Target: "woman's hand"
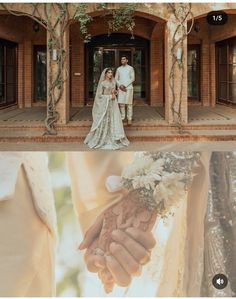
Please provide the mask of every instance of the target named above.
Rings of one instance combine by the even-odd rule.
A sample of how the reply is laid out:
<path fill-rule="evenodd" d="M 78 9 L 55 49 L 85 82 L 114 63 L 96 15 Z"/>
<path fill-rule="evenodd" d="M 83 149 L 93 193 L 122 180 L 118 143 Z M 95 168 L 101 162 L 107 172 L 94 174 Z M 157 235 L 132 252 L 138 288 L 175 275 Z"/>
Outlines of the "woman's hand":
<path fill-rule="evenodd" d="M 155 240 L 151 232 L 151 230 L 156 220 L 156 214 L 149 211 L 139 204 L 130 196 L 109 208 L 99 216 L 93 225 L 89 228 L 79 249 L 87 249 L 85 256 L 85 261 L 89 271 L 96 272 L 103 283 L 106 292 L 111 292 L 115 283 L 121 286 L 126 286 L 130 284 L 132 277 L 140 274 L 143 265 L 149 261 L 151 249 L 155 246 Z"/>
<path fill-rule="evenodd" d="M 112 100 L 115 100 L 116 98 L 116 96 L 117 92 L 115 88 L 114 89 L 113 88 L 111 92 L 112 94 Z"/>

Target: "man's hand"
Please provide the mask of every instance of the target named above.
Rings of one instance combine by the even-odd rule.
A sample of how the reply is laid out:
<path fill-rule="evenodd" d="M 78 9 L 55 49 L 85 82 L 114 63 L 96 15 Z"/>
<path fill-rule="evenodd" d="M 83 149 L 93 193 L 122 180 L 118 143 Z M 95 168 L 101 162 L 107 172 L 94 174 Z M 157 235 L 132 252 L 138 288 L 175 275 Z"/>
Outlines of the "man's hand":
<path fill-rule="evenodd" d="M 120 85 L 119 88 L 121 90 L 124 92 L 128 91 L 127 90 L 125 86 L 124 85 Z"/>
<path fill-rule="evenodd" d="M 112 231 L 112 242 L 109 248 L 111 253 L 104 254 L 103 251 L 99 251 L 98 247 L 98 238 L 90 245 L 85 254 L 85 262 L 87 267 L 90 272 L 98 273 L 99 277 L 104 285 L 105 290 L 107 293 L 111 292 L 115 283 L 120 286 L 125 287 L 129 285 L 133 276 L 138 276 L 141 274 L 142 266 L 146 264 L 150 259 L 150 251 L 155 245 L 155 240 L 151 232 L 143 232 L 142 230 L 134 228 L 129 228 L 125 231 L 119 230 Z M 91 236 L 89 232 L 84 241 L 90 243 L 88 240 Z"/>
<path fill-rule="evenodd" d="M 143 205 L 129 195 L 128 197 L 111 207 L 101 214 L 87 232 L 83 241 L 80 246 L 80 249 L 87 249 L 85 256 L 85 262 L 90 272 L 97 272 L 104 285 L 106 292 L 111 292 L 115 283 L 121 286 L 126 286 L 130 284 L 132 277 L 140 274 L 142 266 L 148 262 L 150 258 L 150 251 L 155 245 L 155 240 L 151 232 L 151 230 L 156 220 L 156 216 L 155 212 L 148 211 Z"/>

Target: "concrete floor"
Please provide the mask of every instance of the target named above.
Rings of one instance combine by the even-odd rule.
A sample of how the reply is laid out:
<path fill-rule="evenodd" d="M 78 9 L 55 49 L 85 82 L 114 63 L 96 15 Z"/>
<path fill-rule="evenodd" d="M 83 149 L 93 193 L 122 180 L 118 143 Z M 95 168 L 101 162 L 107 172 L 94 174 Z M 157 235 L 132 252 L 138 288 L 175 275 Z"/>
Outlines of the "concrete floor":
<path fill-rule="evenodd" d="M 188 122 L 193 125 L 208 124 L 236 124 L 236 108 L 227 107 L 222 105 L 217 105 L 216 107 L 212 107 L 192 106 L 189 107 L 189 118 Z M 43 123 L 46 116 L 46 107 L 34 107 L 30 108 L 17 109 L 19 108 L 5 110 L 0 110 L 0 124 L 13 123 L 25 123 L 29 124 L 29 122 L 36 123 Z M 134 123 L 137 124 L 165 123 L 164 116 L 164 108 L 162 107 L 138 106 L 134 106 Z M 82 123 L 90 125 L 92 118 L 92 107 L 85 107 L 81 108 L 72 108 L 70 111 L 70 121 Z"/>

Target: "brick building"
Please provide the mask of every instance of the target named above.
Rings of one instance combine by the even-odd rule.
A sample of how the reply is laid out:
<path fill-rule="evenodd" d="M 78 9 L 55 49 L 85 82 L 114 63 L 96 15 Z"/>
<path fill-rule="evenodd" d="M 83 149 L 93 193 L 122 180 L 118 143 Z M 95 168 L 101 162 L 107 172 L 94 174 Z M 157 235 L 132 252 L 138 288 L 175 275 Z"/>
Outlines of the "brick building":
<path fill-rule="evenodd" d="M 66 88 L 60 106 L 61 123 L 66 123 L 70 120 L 68 110 L 72 107 L 81 107 L 92 103 L 97 78 L 104 67 L 109 66 L 116 68 L 119 64 L 121 55 L 127 55 L 136 72 L 136 79 L 134 92 L 135 104 L 165 107 L 165 118 L 170 124 L 174 120 L 171 111 L 172 95 L 168 81 L 171 68 L 172 59 L 170 54 L 171 50 L 173 33 L 176 27 L 176 21 L 168 9 L 168 5 L 163 3 L 139 5 L 135 14 L 135 28 L 133 37 L 125 30 L 107 35 L 108 30 L 106 21 L 94 8 L 94 4 L 89 4 L 88 11 L 94 19 L 88 26 L 88 31 L 93 35 L 90 43 L 85 44 L 79 30 L 79 23 L 71 22 L 67 34 L 67 49 L 69 53 L 68 66 L 70 76 L 66 83 Z M 188 37 L 184 42 L 183 57 L 186 71 L 184 75 L 183 94 L 183 100 L 181 104 L 182 120 L 185 124 L 188 120 L 188 107 L 192 105 L 207 106 L 214 106 L 221 103 L 231 106 L 236 104 L 236 4 L 230 3 L 205 4 L 193 3 L 192 8 L 194 19 L 194 25 Z M 47 106 L 47 32 L 30 18 L 23 16 L 13 16 L 2 10 L 0 14 L 0 108 L 4 109 L 12 104 L 21 107 Z M 228 15 L 228 22 L 221 26 L 212 26 L 207 23 L 206 16 L 210 11 L 224 10 Z M 15 11 L 25 12 L 28 4 L 13 4 Z M 177 94 L 180 83 L 180 77 L 176 76 L 175 81 Z M 185 26 L 189 28 L 192 19 L 187 19 Z"/>

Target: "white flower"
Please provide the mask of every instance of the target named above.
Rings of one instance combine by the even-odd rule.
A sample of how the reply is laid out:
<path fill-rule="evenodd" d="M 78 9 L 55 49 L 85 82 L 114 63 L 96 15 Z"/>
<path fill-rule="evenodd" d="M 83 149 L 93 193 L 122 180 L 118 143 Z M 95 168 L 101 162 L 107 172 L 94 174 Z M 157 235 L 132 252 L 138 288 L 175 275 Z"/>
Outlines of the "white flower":
<path fill-rule="evenodd" d="M 142 156 L 144 157 L 137 157 L 133 163 L 125 168 L 122 174 L 122 177 L 128 179 L 133 179 L 134 177 L 146 174 L 148 170 L 151 166 L 153 162 L 153 160 L 152 158 L 147 156 Z"/>
<path fill-rule="evenodd" d="M 174 206 L 181 200 L 185 198 L 186 194 L 184 179 L 184 174 L 182 173 L 165 173 L 162 178 L 162 180 L 156 187 L 154 191 L 154 198 L 158 205 L 162 202 L 164 204 L 165 212 L 168 211 Z"/>
<path fill-rule="evenodd" d="M 152 158 L 146 156 L 140 157 L 133 163 L 133 164 L 129 166 L 123 171 L 122 176 L 123 178 L 132 180 L 132 184 L 134 189 L 143 188 L 150 190 L 150 189 L 154 190 L 157 181 L 161 181 L 162 177 L 163 167 L 164 163 L 164 159 L 159 159 L 155 161 L 154 162 Z"/>
<path fill-rule="evenodd" d="M 157 174 L 153 173 L 150 173 L 145 175 L 139 176 L 137 176 L 133 178 L 132 183 L 134 189 L 143 188 L 145 188 L 149 190 L 153 190 L 155 189 L 156 181 L 160 181 L 162 177 Z"/>

